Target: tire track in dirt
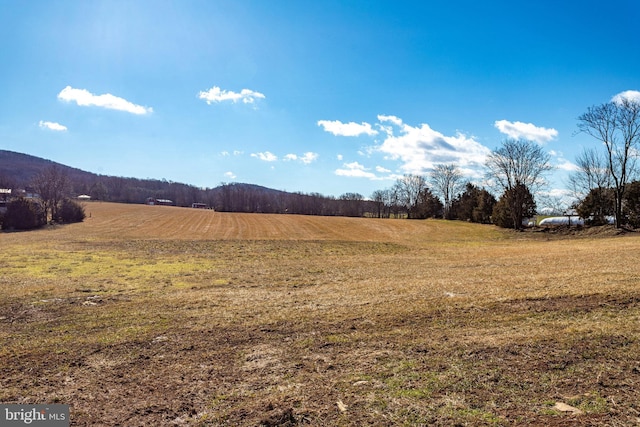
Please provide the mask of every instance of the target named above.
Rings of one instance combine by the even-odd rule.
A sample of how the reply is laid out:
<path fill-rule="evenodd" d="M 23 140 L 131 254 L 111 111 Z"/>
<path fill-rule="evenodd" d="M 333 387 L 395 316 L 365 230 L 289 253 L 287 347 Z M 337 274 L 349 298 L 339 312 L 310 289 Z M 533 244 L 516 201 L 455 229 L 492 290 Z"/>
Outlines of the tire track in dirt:
<path fill-rule="evenodd" d="M 402 236 L 397 230 L 406 228 L 408 222 L 363 218 L 328 217 L 312 216 L 215 212 L 210 210 L 161 206 L 132 205 L 109 203 L 90 203 L 86 209 L 92 213 L 85 222 L 75 226 L 85 228 L 86 233 L 97 236 L 111 234 L 117 229 L 120 238 L 161 238 L 203 240 L 316 240 L 387 241 Z M 416 227 L 411 223 L 410 233 L 414 233 Z M 425 221 L 418 228 L 428 226 Z"/>

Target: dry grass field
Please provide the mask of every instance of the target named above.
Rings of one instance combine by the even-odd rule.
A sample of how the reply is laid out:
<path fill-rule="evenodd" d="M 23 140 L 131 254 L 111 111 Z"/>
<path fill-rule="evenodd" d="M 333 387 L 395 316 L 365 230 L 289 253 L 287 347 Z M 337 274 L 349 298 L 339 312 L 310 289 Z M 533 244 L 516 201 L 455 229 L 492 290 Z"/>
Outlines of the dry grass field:
<path fill-rule="evenodd" d="M 31 232 L 0 234 L 0 403 L 70 403 L 73 426 L 231 426 L 470 425 L 623 426 L 640 424 L 640 236 L 599 234 L 571 236 L 542 233 L 516 233 L 468 223 L 225 213 L 173 207 L 88 203 L 86 222 Z"/>

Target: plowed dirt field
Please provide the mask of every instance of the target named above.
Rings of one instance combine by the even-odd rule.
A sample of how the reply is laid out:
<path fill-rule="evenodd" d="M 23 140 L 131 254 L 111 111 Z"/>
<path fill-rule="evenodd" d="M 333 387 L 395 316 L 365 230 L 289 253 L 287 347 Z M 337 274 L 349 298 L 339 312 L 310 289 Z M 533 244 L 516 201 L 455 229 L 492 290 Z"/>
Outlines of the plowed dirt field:
<path fill-rule="evenodd" d="M 72 426 L 188 426 L 475 425 L 621 426 L 640 424 L 640 235 L 512 233 L 489 226 L 456 222 L 222 213 L 175 207 L 86 203 L 86 222 L 29 232 L 0 233 L 0 403 L 69 403 Z"/>

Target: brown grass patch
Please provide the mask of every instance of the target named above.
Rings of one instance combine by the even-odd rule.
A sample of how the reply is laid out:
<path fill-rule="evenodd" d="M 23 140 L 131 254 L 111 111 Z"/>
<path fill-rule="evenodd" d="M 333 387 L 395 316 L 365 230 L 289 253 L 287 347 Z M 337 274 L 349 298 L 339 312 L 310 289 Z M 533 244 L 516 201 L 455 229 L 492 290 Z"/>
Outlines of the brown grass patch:
<path fill-rule="evenodd" d="M 26 233 L 2 234 L 0 296 L 0 402 L 57 402 L 71 404 L 73 425 L 541 425 L 634 425 L 640 415 L 640 329 L 640 268 L 635 261 L 640 245 L 637 235 L 549 239 L 458 222 L 331 218 L 283 215 L 229 214 L 182 208 L 88 203 L 85 223 Z M 584 411 L 580 416 L 553 409 L 559 401 Z"/>

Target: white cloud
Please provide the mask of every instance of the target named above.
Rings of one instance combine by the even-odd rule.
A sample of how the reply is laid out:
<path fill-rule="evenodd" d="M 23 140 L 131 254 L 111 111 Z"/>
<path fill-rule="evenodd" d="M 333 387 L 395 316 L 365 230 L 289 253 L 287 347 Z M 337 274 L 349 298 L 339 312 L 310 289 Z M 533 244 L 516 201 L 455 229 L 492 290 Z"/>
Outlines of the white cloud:
<path fill-rule="evenodd" d="M 312 152 L 305 152 L 300 158 L 301 162 L 305 164 L 309 164 L 318 159 L 319 154 Z"/>
<path fill-rule="evenodd" d="M 623 103 L 621 102 L 626 99 L 626 100 L 637 103 L 640 103 L 640 92 L 638 91 L 632 90 L 628 90 L 620 93 L 612 97 L 611 101 L 617 104 Z"/>
<path fill-rule="evenodd" d="M 570 172 L 577 171 L 579 170 L 579 167 L 574 163 L 564 158 L 564 154 L 555 150 L 549 150 L 547 153 L 555 159 L 555 164 L 554 168 Z"/>
<path fill-rule="evenodd" d="M 278 157 L 276 156 L 272 153 L 268 151 L 264 152 L 256 153 L 251 153 L 251 157 L 254 157 L 259 159 L 260 160 L 268 162 L 273 162 L 278 160 Z"/>
<path fill-rule="evenodd" d="M 56 122 L 44 121 L 41 120 L 39 123 L 39 127 L 45 129 L 56 131 L 67 131 L 67 127 Z"/>
<path fill-rule="evenodd" d="M 343 165 L 344 169 L 337 169 L 335 172 L 336 175 L 350 177 L 358 177 L 363 178 L 376 179 L 376 175 L 374 173 L 367 171 L 370 170 L 357 162 L 353 162 L 351 163 L 347 163 Z"/>
<path fill-rule="evenodd" d="M 299 161 L 304 164 L 309 164 L 316 160 L 317 159 L 319 155 L 317 153 L 311 152 L 307 152 L 301 155 L 298 155 L 291 153 L 284 156 L 283 159 L 285 161 Z"/>
<path fill-rule="evenodd" d="M 377 134 L 378 132 L 372 128 L 370 124 L 365 122 L 358 124 L 354 122 L 344 123 L 338 120 L 333 121 L 321 120 L 316 123 L 326 131 L 338 136 L 353 136 L 366 135 L 373 136 Z"/>
<path fill-rule="evenodd" d="M 381 166 L 376 166 L 376 171 L 380 173 L 389 173 L 392 171 Z"/>
<path fill-rule="evenodd" d="M 336 157 L 338 161 L 342 161 L 343 160 L 343 156 L 342 154 L 338 154 Z"/>
<path fill-rule="evenodd" d="M 95 95 L 84 89 L 77 89 L 67 86 L 58 95 L 58 99 L 69 102 L 74 101 L 80 106 L 95 106 L 110 109 L 128 112 L 133 114 L 142 115 L 152 113 L 153 109 L 149 107 L 146 107 L 134 104 L 122 98 L 109 94 Z"/>
<path fill-rule="evenodd" d="M 235 179 L 236 177 L 236 176 L 233 172 L 229 171 L 225 173 L 224 176 L 230 179 Z"/>
<path fill-rule="evenodd" d="M 572 197 L 573 193 L 569 190 L 565 189 L 554 188 L 550 190 L 545 194 L 551 197 L 559 198 Z"/>
<path fill-rule="evenodd" d="M 225 150 L 221 152 L 220 155 L 224 157 L 228 157 L 232 155 L 234 156 L 238 156 L 243 154 L 243 152 L 238 150 L 234 150 L 231 154 L 229 151 Z"/>
<path fill-rule="evenodd" d="M 247 89 L 242 89 L 240 93 L 224 90 L 217 86 L 214 86 L 207 91 L 200 91 L 197 98 L 205 100 L 209 104 L 230 101 L 234 103 L 241 101 L 246 104 L 254 104 L 257 99 L 266 99 L 265 95 L 259 92 Z"/>
<path fill-rule="evenodd" d="M 565 159 L 560 159 L 560 161 L 556 166 L 557 169 L 563 170 L 571 172 L 580 170 L 580 168 L 575 164 Z"/>
<path fill-rule="evenodd" d="M 394 116 L 377 116 L 388 135 L 381 145 L 377 147 L 378 151 L 387 154 L 389 159 L 402 161 L 401 169 L 406 173 L 423 174 L 437 164 L 446 163 L 455 163 L 465 175 L 477 177 L 483 176 L 481 170 L 486 157 L 490 153 L 489 149 L 473 139 L 461 133 L 454 136 L 446 136 L 439 132 L 432 129 L 426 124 L 421 124 L 418 128 L 403 123 L 401 119 Z M 391 122 L 391 126 L 384 125 Z"/>
<path fill-rule="evenodd" d="M 506 120 L 495 121 L 494 126 L 502 133 L 517 139 L 522 138 L 540 143 L 540 144 L 545 143 L 554 139 L 558 136 L 558 130 L 551 128 L 538 127 L 530 123 L 525 123 L 517 121 L 515 122 L 510 122 Z"/>

